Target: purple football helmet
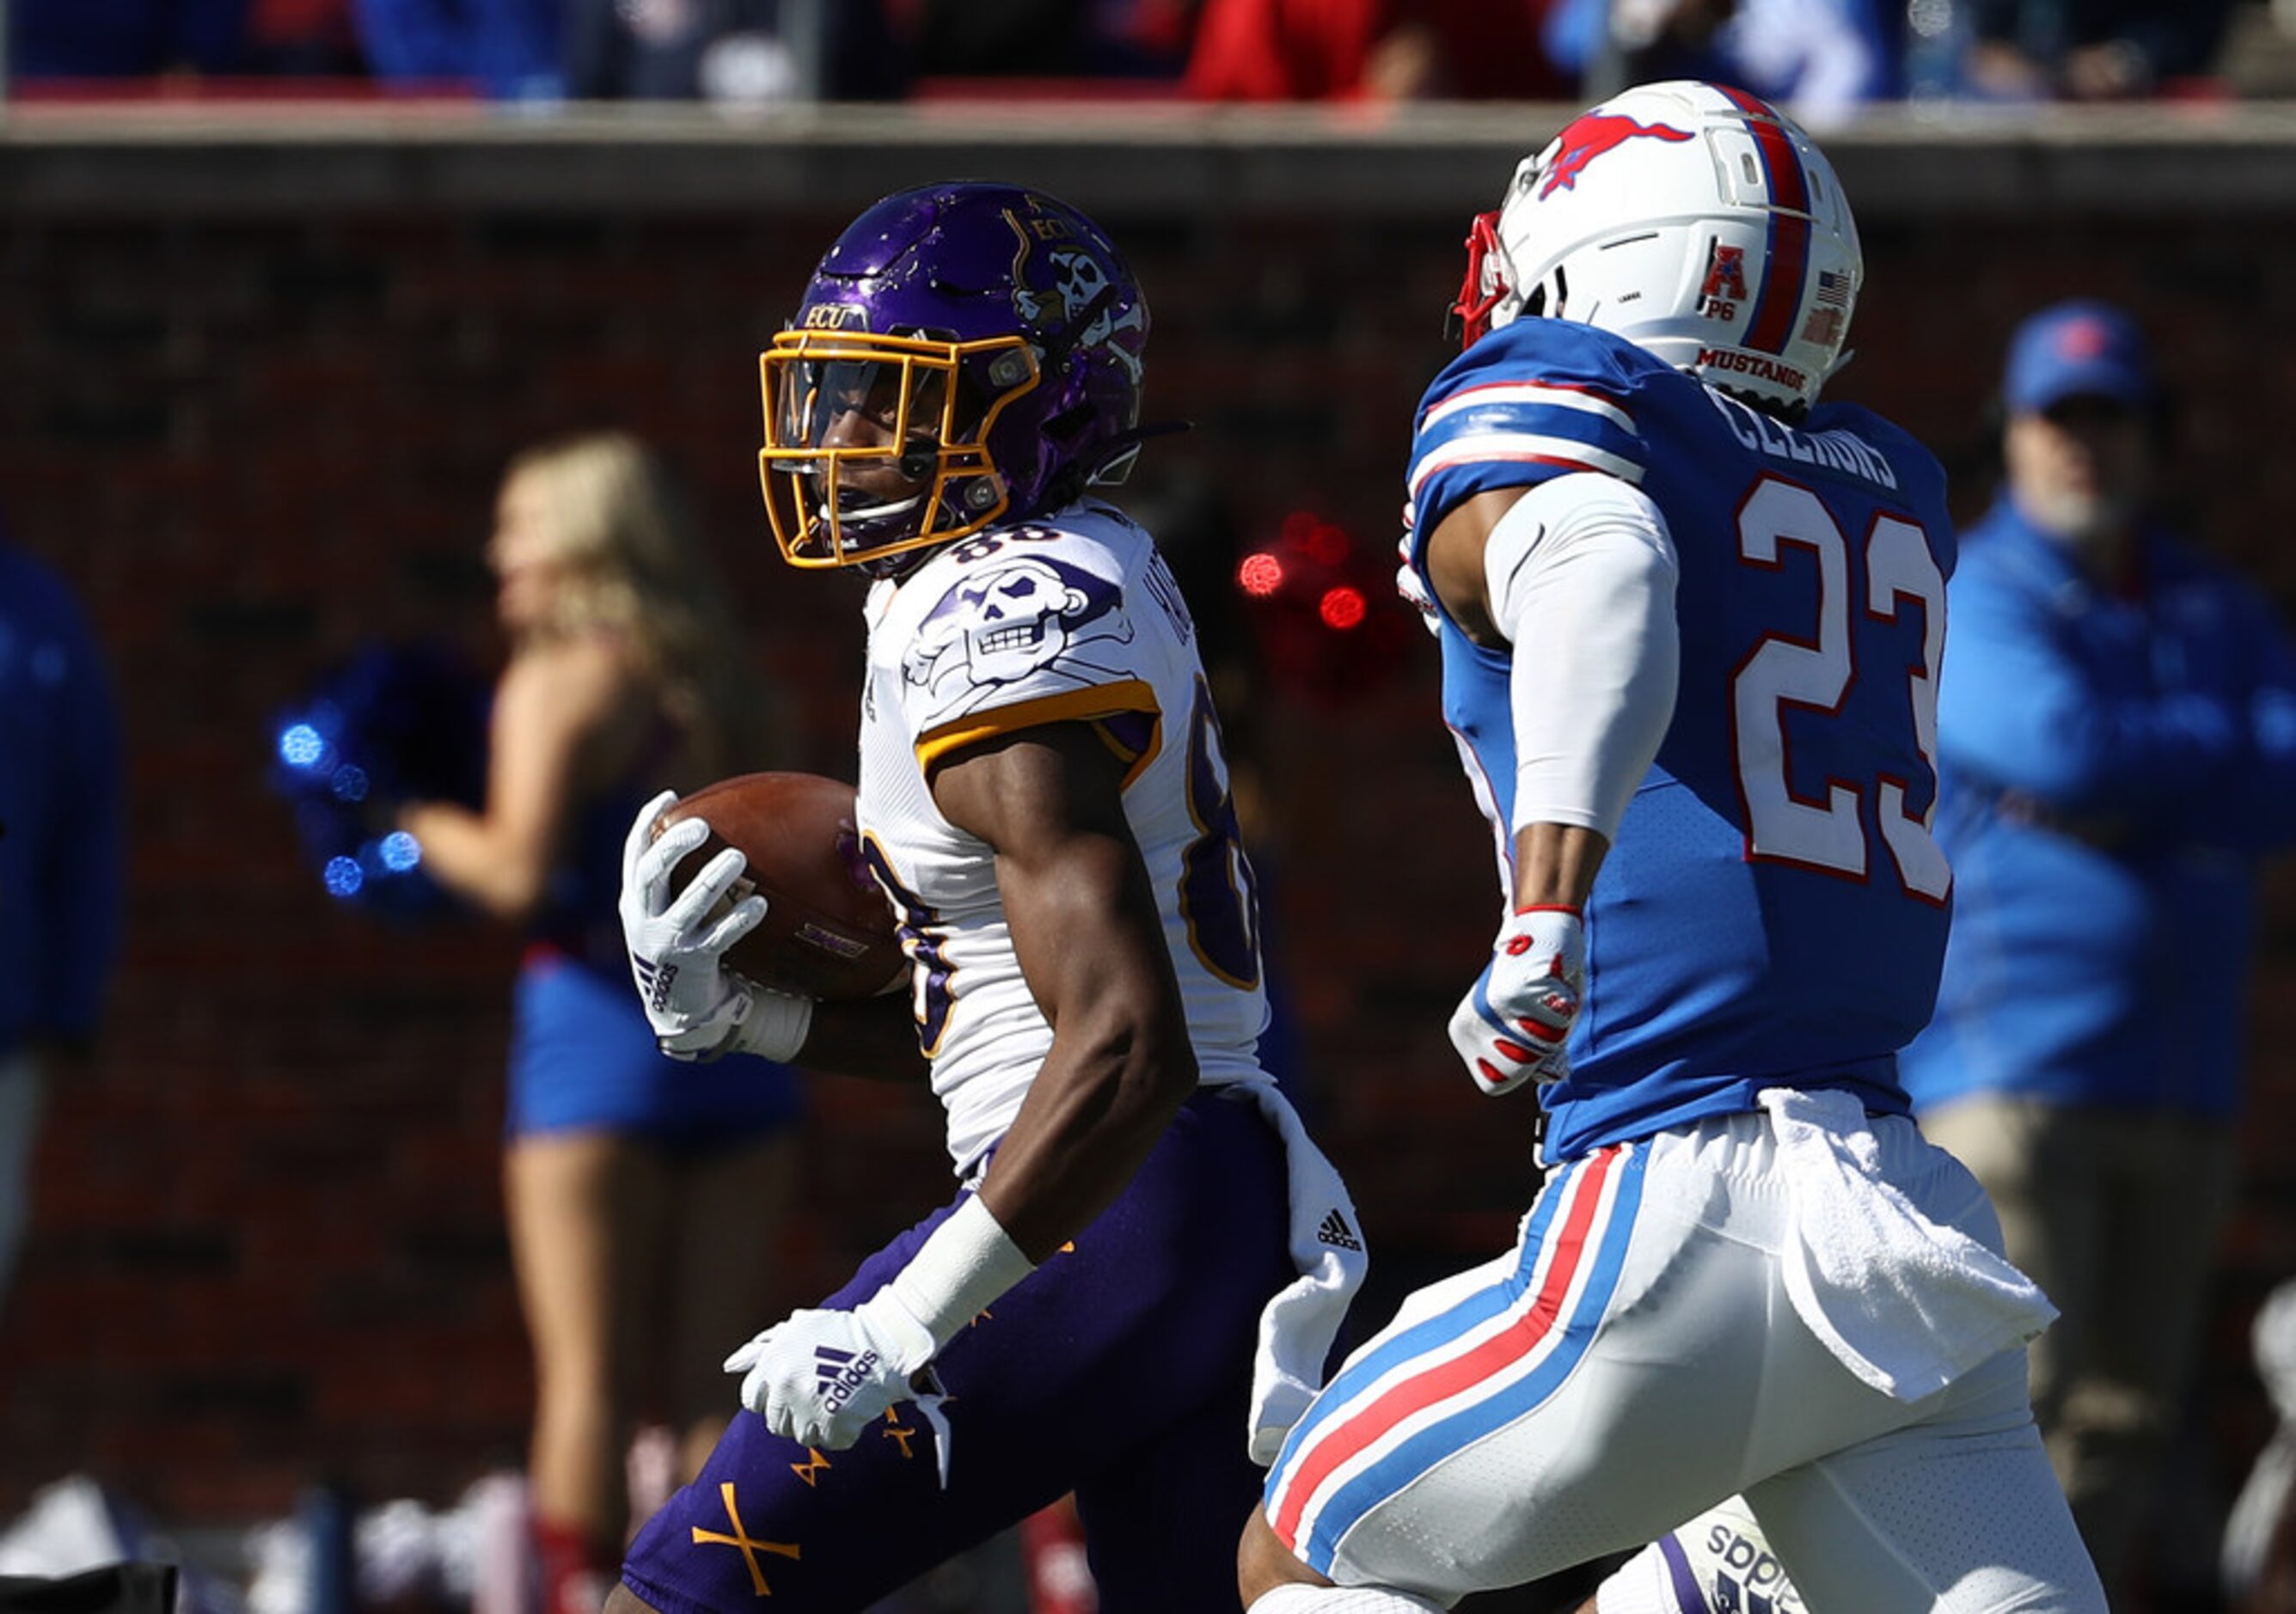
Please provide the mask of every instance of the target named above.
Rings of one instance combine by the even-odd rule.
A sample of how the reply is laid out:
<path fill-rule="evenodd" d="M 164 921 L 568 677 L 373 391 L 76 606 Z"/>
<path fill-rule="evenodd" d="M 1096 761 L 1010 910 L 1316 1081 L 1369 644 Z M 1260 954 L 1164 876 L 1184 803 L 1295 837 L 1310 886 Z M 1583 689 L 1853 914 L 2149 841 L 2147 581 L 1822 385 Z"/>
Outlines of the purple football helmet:
<path fill-rule="evenodd" d="M 761 356 L 767 439 L 759 457 L 766 504 L 777 541 L 791 564 L 814 567 L 868 564 L 1057 507 L 1094 482 L 1120 481 L 1135 456 L 1149 313 L 1140 289 L 1103 232 L 1074 209 L 1031 189 L 980 182 L 947 182 L 893 194 L 864 211 L 821 259 L 793 320 Z"/>

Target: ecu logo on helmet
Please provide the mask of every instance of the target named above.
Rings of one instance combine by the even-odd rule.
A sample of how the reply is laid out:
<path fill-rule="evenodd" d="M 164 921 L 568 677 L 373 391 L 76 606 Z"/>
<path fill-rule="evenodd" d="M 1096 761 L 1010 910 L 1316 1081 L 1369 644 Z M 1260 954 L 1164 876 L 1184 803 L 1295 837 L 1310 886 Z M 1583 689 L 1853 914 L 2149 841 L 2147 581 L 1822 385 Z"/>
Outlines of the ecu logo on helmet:
<path fill-rule="evenodd" d="M 858 330 L 865 332 L 868 328 L 868 310 L 862 306 L 834 303 L 821 303 L 804 309 L 801 324 L 804 329 L 832 331 Z"/>

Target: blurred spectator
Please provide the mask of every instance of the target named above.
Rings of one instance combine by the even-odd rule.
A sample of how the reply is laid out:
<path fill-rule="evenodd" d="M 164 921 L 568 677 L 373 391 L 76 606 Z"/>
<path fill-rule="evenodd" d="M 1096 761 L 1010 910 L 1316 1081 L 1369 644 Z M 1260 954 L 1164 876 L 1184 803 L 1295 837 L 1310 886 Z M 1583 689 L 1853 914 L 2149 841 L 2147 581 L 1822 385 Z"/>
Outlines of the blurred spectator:
<path fill-rule="evenodd" d="M 1734 70 L 1731 81 L 1786 103 L 1807 123 L 1826 127 L 1845 122 L 1865 103 L 1898 95 L 1902 88 L 1900 54 L 1884 0 L 1745 0 L 1720 38 L 1722 53 Z"/>
<path fill-rule="evenodd" d="M 32 1149 L 48 1081 L 79 1075 L 94 1039 L 115 951 L 120 893 L 123 827 L 119 743 L 108 679 L 78 607 L 57 576 L 0 538 L 0 1306 L 29 1221 Z"/>
<path fill-rule="evenodd" d="M 1950 589 L 1951 644 L 1941 681 L 1937 736 L 1942 782 L 1935 830 L 1956 870 L 1955 917 L 1934 1022 L 1902 1055 L 1903 1077 L 1929 1135 L 1968 1163 L 1997 1203 L 2010 1258 L 2041 1284 L 2062 1315 L 2030 1354 L 2035 1413 L 2115 1607 L 2144 1542 L 2161 1460 L 2178 1417 L 2234 1176 L 2243 1019 L 2260 854 L 2296 840 L 2296 651 L 2256 592 L 2187 547 L 2148 513 L 2164 450 L 2165 401 L 2137 326 L 2117 307 L 2076 301 L 2038 313 L 2015 332 L 2004 381 L 2005 494 L 1965 537 Z"/>
<path fill-rule="evenodd" d="M 1810 125 L 1839 124 L 1864 102 L 1894 94 L 1898 77 L 1893 21 L 1884 12 L 1892 0 L 1558 0 L 1543 29 L 1542 45 L 1557 66 L 1577 76 L 1585 95 L 1602 99 L 1633 83 L 1682 78 L 1719 79 L 1784 104 Z"/>
<path fill-rule="evenodd" d="M 565 93 L 561 0 L 355 0 L 360 40 L 376 78 L 402 86 L 471 83 L 490 97 L 505 100 L 552 100 Z"/>
<path fill-rule="evenodd" d="M 8 70 L 13 78 L 142 78 L 180 69 L 217 75 L 242 68 L 243 32 L 250 0 L 13 0 L 5 8 L 8 28 Z"/>
<path fill-rule="evenodd" d="M 1475 99 L 1541 99 L 1564 94 L 1570 83 L 1548 66 L 1538 39 L 1538 17 L 1544 0 L 1207 0 L 1186 71 L 1186 91 L 1196 99 L 1216 101 Z"/>
<path fill-rule="evenodd" d="M 1177 78 L 1182 70 L 1199 0 L 905 0 L 902 18 L 916 40 L 920 71 L 940 78 L 997 77 Z"/>
<path fill-rule="evenodd" d="M 658 460 L 629 438 L 609 434 L 549 445 L 515 459 L 503 484 L 488 557 L 499 581 L 497 613 L 512 651 L 496 695 L 487 799 L 480 813 L 441 803 L 410 805 L 401 815 L 433 879 L 494 914 L 525 922 L 532 938 L 515 995 L 505 1180 L 511 1241 L 536 1358 L 538 1397 L 529 1475 L 548 1614 L 595 1614 L 615 1578 L 629 1520 L 622 1453 L 641 1412 L 642 1367 L 667 1368 L 668 1410 L 683 1438 L 679 1480 L 693 1478 L 736 1406 L 719 1370 L 724 1352 L 774 1314 L 770 1262 L 788 1194 L 798 1093 L 787 1069 L 753 1060 L 696 1066 L 661 1056 L 632 987 L 615 911 L 623 837 L 643 802 L 666 782 L 686 790 L 753 765 L 743 666 L 690 520 Z"/>
<path fill-rule="evenodd" d="M 294 77 L 364 77 L 366 71 L 350 0 L 247 0 L 244 44 L 248 68 L 256 72 Z"/>
<path fill-rule="evenodd" d="M 2279 1418 L 2274 1434 L 2256 1460 L 2227 1520 L 2221 1550 L 2220 1574 L 2227 1607 L 2240 1614 L 2296 1614 L 2296 1279 L 2274 1288 L 2252 1321 L 2251 1338 L 2255 1370 Z"/>
<path fill-rule="evenodd" d="M 364 76 L 365 69 L 351 13 L 352 0 L 14 0 L 8 12 L 10 70 L 20 78 L 146 78 L 181 70 L 207 75 Z"/>
<path fill-rule="evenodd" d="M 906 92 L 911 65 L 878 0 L 568 0 L 566 84 L 568 94 L 580 99 L 704 99 L 721 102 L 758 103 L 800 99 L 849 101 L 896 99 Z"/>
<path fill-rule="evenodd" d="M 2006 99 L 2061 97 L 2076 100 L 2113 100 L 2153 95 L 2173 80 L 2204 76 L 2212 70 L 2230 20 L 2233 0 L 1956 0 L 1970 11 L 1972 44 L 1967 68 L 1970 88 L 1981 96 Z"/>

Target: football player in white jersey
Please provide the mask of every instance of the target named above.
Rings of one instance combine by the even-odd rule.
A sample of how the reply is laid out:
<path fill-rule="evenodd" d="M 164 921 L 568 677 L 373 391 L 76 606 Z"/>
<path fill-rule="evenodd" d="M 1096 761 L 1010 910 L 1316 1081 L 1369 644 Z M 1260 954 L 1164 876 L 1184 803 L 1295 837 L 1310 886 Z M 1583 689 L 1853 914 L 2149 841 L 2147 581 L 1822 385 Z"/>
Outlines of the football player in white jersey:
<path fill-rule="evenodd" d="M 657 801 L 632 829 L 623 920 L 664 1047 L 699 1058 L 739 1052 L 866 1073 L 925 1072 L 946 1110 L 956 1199 L 873 1257 L 837 1295 L 767 1330 L 729 1359 L 748 1406 L 695 1483 L 676 1495 L 631 1546 L 616 1610 L 859 1609 L 947 1556 L 1073 1490 L 1105 1610 L 1237 1608 L 1232 1548 L 1265 1463 L 1313 1391 L 1364 1264 L 1352 1205 L 1256 1057 L 1266 1019 L 1252 885 L 1188 609 L 1147 534 L 1089 488 L 1120 478 L 1136 451 L 1147 305 L 1106 235 L 1072 208 L 1025 188 L 964 182 L 903 192 L 864 212 L 822 259 L 792 324 L 766 352 L 763 478 L 774 531 L 793 565 L 858 569 L 869 581 L 857 808 L 863 856 L 895 907 L 913 967 L 908 1001 L 817 1004 L 756 988 L 718 962 L 760 914 L 757 898 L 709 919 L 741 868 L 727 851 L 673 893 L 673 866 L 705 833 L 691 820 L 647 844 Z"/>
<path fill-rule="evenodd" d="M 1600 1594 L 1604 1614 L 1636 1614 L 1658 1596 L 1756 1594 L 1744 1578 L 1689 1564 L 1680 1524 L 1739 1493 L 1809 1606 L 1846 1614 L 2103 1610 L 2104 1600 L 2032 1424 L 2022 1348 L 2053 1313 L 2000 1252 L 1998 1225 L 1973 1177 L 1915 1127 L 1895 1057 L 1931 1012 L 1946 933 L 1951 873 L 1928 832 L 1935 799 L 1935 689 L 1954 538 L 1935 456 L 1882 416 L 1817 396 L 1839 361 L 1862 274 L 1854 222 L 1830 165 L 1799 127 L 1743 91 L 1688 81 L 1634 88 L 1576 119 L 1526 161 L 1471 239 L 1464 348 L 1429 388 L 1412 433 L 1405 579 L 1440 641 L 1445 716 L 1492 827 L 1505 902 L 1492 953 L 1449 1026 L 1467 1073 L 1485 1093 L 1535 1092 L 1548 1173 L 1511 1252 L 1421 1290 L 1339 1371 L 1287 1438 L 1241 1547 L 1251 1614 L 1420 1614 L 1659 1538 L 1659 1546 Z M 1701 1519 L 1694 1545 L 1733 1538 Z"/>

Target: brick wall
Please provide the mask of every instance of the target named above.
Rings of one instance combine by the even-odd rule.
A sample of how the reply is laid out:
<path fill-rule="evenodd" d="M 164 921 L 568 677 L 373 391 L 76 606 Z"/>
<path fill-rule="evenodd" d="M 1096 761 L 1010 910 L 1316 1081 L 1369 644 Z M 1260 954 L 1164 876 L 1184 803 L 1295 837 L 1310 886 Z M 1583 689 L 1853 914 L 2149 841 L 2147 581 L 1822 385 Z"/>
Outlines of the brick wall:
<path fill-rule="evenodd" d="M 0 1518 L 42 1480 L 90 1468 L 175 1519 L 276 1512 L 316 1472 L 436 1500 L 521 1449 L 528 1379 L 498 1212 L 497 1145 L 511 939 L 473 923 L 393 933 L 322 896 L 264 782 L 269 717 L 328 660 L 367 636 L 447 630 L 488 653 L 479 547 L 504 458 L 539 435 L 605 423 L 634 427 L 667 448 L 700 487 L 764 678 L 779 686 L 796 721 L 796 765 L 849 773 L 858 599 L 845 582 L 781 569 L 756 510 L 754 355 L 845 210 L 726 209 L 639 217 L 531 209 L 225 218 L 12 212 L 0 220 L 0 496 L 20 541 L 61 566 L 86 594 L 120 681 L 134 797 L 127 949 L 102 1058 L 55 1101 L 41 1147 L 36 1236 L 0 1333 Z M 1268 851 L 1308 1086 L 1387 1261 L 1384 1285 L 1496 1247 L 1527 1198 L 1525 1115 L 1486 1107 L 1456 1075 L 1440 1026 L 1488 938 L 1487 850 L 1438 722 L 1428 659 L 1409 633 L 1343 693 L 1276 665 L 1245 719 L 1267 782 Z M 1254 541 L 1297 509 L 1343 524 L 1382 578 L 1409 406 L 1442 353 L 1437 324 L 1457 276 L 1456 221 L 1108 210 L 1155 305 L 1152 414 L 1193 419 L 1196 431 L 1151 454 L 1210 475 Z M 1849 395 L 1884 408 L 1968 463 L 2002 335 L 2034 300 L 2080 290 L 2141 307 L 2189 401 L 2182 485 L 2201 492 L 2201 534 L 2296 605 L 2296 466 L 2270 423 L 2296 416 L 2296 371 L 2269 336 L 2296 325 L 2295 221 L 2226 216 L 2167 222 L 2062 215 L 1875 225 Z M 2244 1319 L 2265 1284 L 2296 1266 L 2296 883 L 2276 881 L 2259 987 L 2251 1171 L 2223 1283 L 2210 1418 L 2229 1474 L 2261 1438 L 2260 1403 L 2245 1379 Z M 834 1282 L 858 1252 L 944 1194 L 935 1115 L 920 1097 L 819 1083 L 803 1222 L 780 1254 L 792 1301 Z"/>

